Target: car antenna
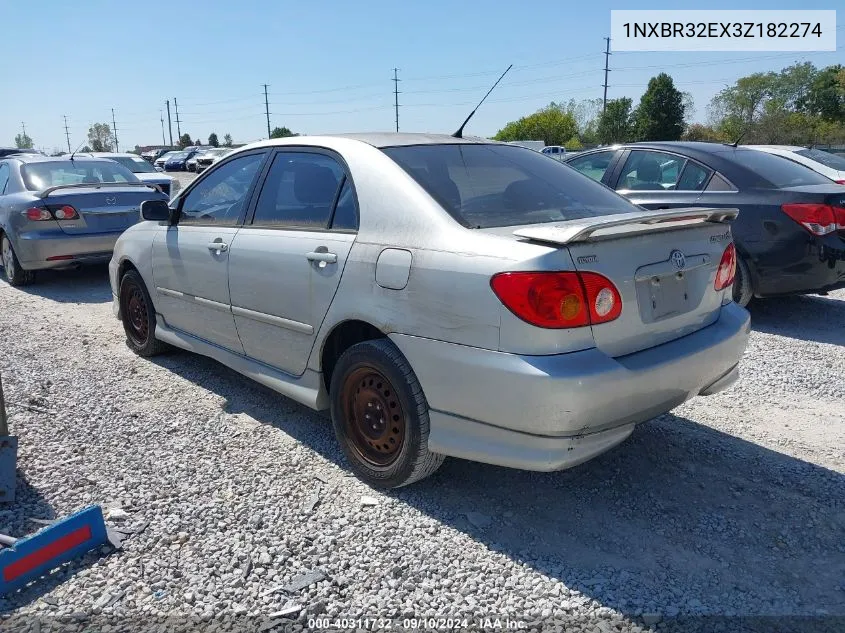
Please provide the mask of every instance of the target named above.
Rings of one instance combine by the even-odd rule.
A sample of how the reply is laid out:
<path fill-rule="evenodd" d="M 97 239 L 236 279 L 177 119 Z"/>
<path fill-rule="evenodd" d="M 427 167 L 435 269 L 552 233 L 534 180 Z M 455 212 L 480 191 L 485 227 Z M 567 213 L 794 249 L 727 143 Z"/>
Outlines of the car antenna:
<path fill-rule="evenodd" d="M 511 64 L 493 85 L 459 128 L 452 136 L 455 138 L 462 138 L 463 129 L 489 95 L 507 73 L 511 69 L 513 65 Z"/>
<path fill-rule="evenodd" d="M 78 152 L 79 152 L 82 147 L 83 147 L 85 143 L 83 140 L 83 143 L 74 150 L 71 154 L 70 159 L 72 162 L 74 159 L 74 155 Z"/>
<path fill-rule="evenodd" d="M 731 146 L 735 148 L 737 148 L 739 143 L 745 135 L 747 130 L 744 130 L 733 143 L 726 143 L 726 145 Z"/>

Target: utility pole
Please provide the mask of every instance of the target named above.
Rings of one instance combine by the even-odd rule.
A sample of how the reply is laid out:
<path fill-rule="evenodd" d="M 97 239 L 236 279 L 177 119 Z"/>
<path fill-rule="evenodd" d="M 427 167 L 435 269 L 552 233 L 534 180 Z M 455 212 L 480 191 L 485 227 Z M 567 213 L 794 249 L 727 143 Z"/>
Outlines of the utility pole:
<path fill-rule="evenodd" d="M 169 99 L 166 102 L 168 117 L 168 125 L 170 144 L 171 148 L 173 145 L 172 132 L 172 128 Z"/>
<path fill-rule="evenodd" d="M 22 122 L 22 130 L 24 139 L 24 141 L 27 136 L 25 126 L 25 122 Z"/>
<path fill-rule="evenodd" d="M 398 93 L 399 95 L 398 86 L 398 82 L 401 81 L 398 77 L 398 68 L 394 68 L 394 77 L 392 80 L 394 83 L 394 91 L 395 113 L 395 126 L 396 132 L 399 132 L 399 112 Z"/>
<path fill-rule="evenodd" d="M 162 132 L 162 145 L 166 145 L 166 140 L 165 136 L 164 123 L 163 113 L 161 109 L 160 111 L 161 130 Z"/>
<path fill-rule="evenodd" d="M 174 103 L 176 120 L 177 128 L 177 134 L 179 141 L 180 143 L 181 141 L 181 135 L 180 122 L 178 110 L 178 104 L 176 100 L 176 98 L 174 98 Z"/>
<path fill-rule="evenodd" d="M 70 153 L 72 152 L 70 139 L 69 135 L 69 131 L 67 123 L 67 116 L 63 115 L 64 120 L 64 124 L 66 135 L 67 140 L 68 152 Z"/>
<path fill-rule="evenodd" d="M 112 128 L 115 141 L 115 151 L 119 153 L 119 144 L 116 125 L 115 118 L 114 110 L 112 107 L 111 111 L 113 124 Z"/>
<path fill-rule="evenodd" d="M 603 107 L 603 114 L 606 109 L 607 99 L 608 77 L 608 73 L 610 72 L 609 65 L 610 47 L 610 43 L 611 39 L 608 37 L 606 37 L 606 50 L 605 52 L 606 60 L 604 72 L 604 81 L 603 88 L 604 86 Z"/>
<path fill-rule="evenodd" d="M 269 111 L 268 92 L 267 93 L 268 85 L 263 83 L 265 98 L 265 109 L 267 126 L 268 140 L 271 136 L 271 131 L 269 115 Z"/>

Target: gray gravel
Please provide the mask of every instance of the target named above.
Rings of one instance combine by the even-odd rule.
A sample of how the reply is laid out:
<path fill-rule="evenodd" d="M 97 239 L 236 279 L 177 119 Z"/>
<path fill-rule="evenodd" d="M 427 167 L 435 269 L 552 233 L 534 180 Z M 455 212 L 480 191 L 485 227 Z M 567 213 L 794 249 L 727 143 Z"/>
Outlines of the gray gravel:
<path fill-rule="evenodd" d="M 845 630 L 845 294 L 764 301 L 752 308 L 754 330 L 739 384 L 728 393 L 696 400 L 637 429 L 631 439 L 610 453 L 570 471 L 541 475 L 449 459 L 435 476 L 412 487 L 389 493 L 375 492 L 348 474 L 326 419 L 202 357 L 179 352 L 150 361 L 133 356 L 125 346 L 120 324 L 112 318 L 106 270 L 44 274 L 38 284 L 20 291 L 0 282 L 0 364 L 14 432 L 20 438 L 18 502 L 0 509 L 0 532 L 24 535 L 41 527 L 29 519 L 62 517 L 89 504 L 105 504 L 111 525 L 127 532 L 122 551 L 96 553 L 0 602 L 0 610 L 30 624 L 33 617 L 72 617 L 81 624 L 114 615 L 125 624 L 166 618 L 178 630 L 202 628 L 191 616 L 258 630 L 260 621 L 306 627 L 313 616 L 394 618 L 400 628 L 405 617 L 512 617 L 548 630 L 603 632 L 652 630 L 740 630 L 753 621 L 704 619 L 699 616 L 810 615 L 842 616 L 829 630 Z"/>

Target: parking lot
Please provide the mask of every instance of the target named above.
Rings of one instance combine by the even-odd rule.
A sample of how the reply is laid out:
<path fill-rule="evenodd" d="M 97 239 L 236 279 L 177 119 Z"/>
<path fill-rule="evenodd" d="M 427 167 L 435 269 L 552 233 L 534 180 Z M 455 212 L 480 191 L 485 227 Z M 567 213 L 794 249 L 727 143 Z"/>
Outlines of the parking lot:
<path fill-rule="evenodd" d="M 751 305 L 753 332 L 738 385 L 723 394 L 695 400 L 640 427 L 629 440 L 609 453 L 569 471 L 542 475 L 450 459 L 434 477 L 409 488 L 379 494 L 348 474 L 326 417 L 299 406 L 204 357 L 177 352 L 149 361 L 128 351 L 120 323 L 113 318 L 106 269 L 44 273 L 37 284 L 18 290 L 0 282 L 0 363 L 13 432 L 20 438 L 18 501 L 9 509 L 0 508 L 0 533 L 25 534 L 40 527 L 33 519 L 57 518 L 90 504 L 105 504 L 108 522 L 128 532 L 123 551 L 91 556 L 0 604 L 19 618 L 115 614 L 129 621 L 192 615 L 270 616 L 307 625 L 312 616 L 411 618 L 493 614 L 528 621 L 555 621 L 573 631 L 645 630 L 680 615 L 845 615 L 845 332 L 845 293 L 764 301 Z M 303 590 L 286 585 L 315 570 L 325 579 Z"/>

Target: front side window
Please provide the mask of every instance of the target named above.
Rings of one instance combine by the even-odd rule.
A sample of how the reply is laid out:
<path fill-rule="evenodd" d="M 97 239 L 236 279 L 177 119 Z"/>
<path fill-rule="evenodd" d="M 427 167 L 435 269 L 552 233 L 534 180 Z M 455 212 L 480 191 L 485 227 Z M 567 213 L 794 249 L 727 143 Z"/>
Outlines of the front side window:
<path fill-rule="evenodd" d="M 252 184 L 265 157 L 264 152 L 239 157 L 230 161 L 211 171 L 188 192 L 182 203 L 179 224 L 209 224 L 229 226 L 238 224 L 245 207 Z"/>
<path fill-rule="evenodd" d="M 580 172 L 596 181 L 601 181 L 612 160 L 614 151 L 603 151 L 572 159 L 567 163 Z"/>
<path fill-rule="evenodd" d="M 665 153 L 639 150 L 632 150 L 627 159 L 616 187 L 619 190 L 671 190 L 675 189 L 685 161 L 683 157 Z"/>
<path fill-rule="evenodd" d="M 336 160 L 324 154 L 305 152 L 280 152 L 275 157 L 258 199 L 253 222 L 257 226 L 277 226 L 322 229 L 327 228 L 338 189 L 344 176 L 343 168 Z"/>
<path fill-rule="evenodd" d="M 637 211 L 637 207 L 622 197 L 558 161 L 550 161 L 535 151 L 510 145 L 467 144 L 435 144 L 383 148 L 384 152 L 398 164 L 454 218 L 468 228 L 486 228 L 561 221 Z"/>

